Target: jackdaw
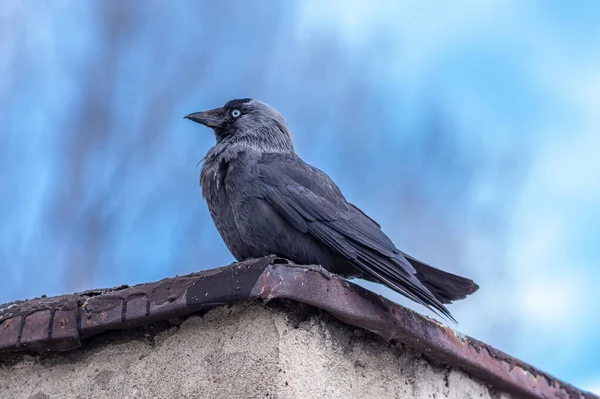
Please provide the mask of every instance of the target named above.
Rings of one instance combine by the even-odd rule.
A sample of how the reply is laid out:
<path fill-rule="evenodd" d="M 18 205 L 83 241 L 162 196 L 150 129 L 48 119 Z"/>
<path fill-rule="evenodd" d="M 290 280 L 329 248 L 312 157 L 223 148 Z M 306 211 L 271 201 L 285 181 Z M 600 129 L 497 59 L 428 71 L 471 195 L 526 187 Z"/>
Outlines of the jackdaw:
<path fill-rule="evenodd" d="M 383 284 L 401 294 L 455 321 L 444 305 L 463 298 L 480 288 L 473 281 L 432 267 L 400 251 L 381 229 L 379 224 L 346 199 L 338 187 L 326 173 L 306 163 L 296 154 L 291 133 L 287 123 L 280 113 L 270 106 L 257 100 L 245 98 L 229 101 L 221 108 L 189 114 L 185 118 L 212 128 L 216 137 L 216 143 L 204 157 L 200 178 L 202 193 L 217 229 L 233 256 L 239 261 L 273 254 L 303 265 L 320 265 L 329 271 L 347 278 L 361 278 Z"/>

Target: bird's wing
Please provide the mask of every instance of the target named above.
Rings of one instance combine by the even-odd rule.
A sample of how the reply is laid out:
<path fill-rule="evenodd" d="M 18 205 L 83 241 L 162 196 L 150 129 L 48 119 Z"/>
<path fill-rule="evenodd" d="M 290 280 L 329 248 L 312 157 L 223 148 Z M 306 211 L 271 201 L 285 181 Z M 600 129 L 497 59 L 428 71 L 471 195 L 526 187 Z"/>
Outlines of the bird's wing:
<path fill-rule="evenodd" d="M 257 195 L 265 200 L 295 228 L 300 231 L 309 234 L 353 263 L 359 270 L 409 298 L 433 310 L 438 311 L 453 320 L 449 312 L 419 280 L 415 275 L 416 271 L 375 222 L 346 200 L 337 186 L 324 172 L 303 162 L 300 158 L 278 154 L 266 154 L 257 165 Z"/>

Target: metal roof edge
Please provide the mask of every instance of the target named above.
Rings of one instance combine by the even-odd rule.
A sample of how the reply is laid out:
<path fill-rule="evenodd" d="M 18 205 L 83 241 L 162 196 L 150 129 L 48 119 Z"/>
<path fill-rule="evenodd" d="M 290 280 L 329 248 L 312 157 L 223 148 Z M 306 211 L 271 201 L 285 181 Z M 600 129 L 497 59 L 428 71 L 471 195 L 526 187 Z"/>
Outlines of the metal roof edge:
<path fill-rule="evenodd" d="M 325 310 L 344 323 L 370 331 L 387 340 L 397 340 L 423 353 L 433 360 L 462 370 L 499 390 L 524 398 L 600 399 L 594 394 L 585 392 L 482 342 L 461 334 L 447 326 L 417 313 L 335 275 L 329 273 L 319 266 L 301 266 L 273 256 L 250 260 L 187 275 L 129 287 L 125 286 L 47 298 L 39 298 L 0 305 L 0 353 L 23 351 L 44 352 L 72 350 L 82 345 L 81 340 L 108 330 L 128 329 L 191 314 L 217 306 L 252 300 L 290 299 Z"/>

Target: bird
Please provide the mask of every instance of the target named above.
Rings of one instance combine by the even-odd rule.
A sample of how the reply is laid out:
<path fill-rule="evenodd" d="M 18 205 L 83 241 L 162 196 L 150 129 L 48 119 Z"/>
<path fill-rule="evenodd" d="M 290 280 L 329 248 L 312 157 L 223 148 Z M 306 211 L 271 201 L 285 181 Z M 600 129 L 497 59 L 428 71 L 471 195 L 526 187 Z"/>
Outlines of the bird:
<path fill-rule="evenodd" d="M 274 107 L 255 99 L 243 98 L 228 101 L 224 106 L 210 110 L 192 113 L 183 117 L 212 129 L 217 140 L 201 161 L 200 186 L 211 217 L 226 246 L 237 261 L 274 255 L 287 259 L 299 265 L 318 265 L 332 273 L 348 279 L 358 278 L 382 284 L 434 312 L 457 323 L 445 305 L 464 298 L 478 290 L 479 286 L 471 280 L 433 267 L 399 250 L 377 222 L 345 198 L 341 190 L 325 172 L 307 163 L 296 153 L 293 136 L 286 120 Z"/>

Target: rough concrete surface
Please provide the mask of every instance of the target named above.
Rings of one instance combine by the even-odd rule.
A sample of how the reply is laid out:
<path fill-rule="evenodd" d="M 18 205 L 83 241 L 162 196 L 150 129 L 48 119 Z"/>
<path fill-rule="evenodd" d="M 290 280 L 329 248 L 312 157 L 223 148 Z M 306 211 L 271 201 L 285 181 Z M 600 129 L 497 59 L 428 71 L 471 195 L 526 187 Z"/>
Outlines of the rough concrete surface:
<path fill-rule="evenodd" d="M 256 302 L 215 308 L 204 315 L 189 318 L 177 328 L 172 328 L 146 339 L 131 333 L 109 333 L 91 340 L 86 346 L 73 352 L 0 359 L 0 398 L 309 398 L 404 398 L 509 399 L 508 395 L 496 392 L 461 371 L 430 363 L 419 354 L 398 344 L 391 344 L 370 333 L 344 325 L 326 313 L 294 303 L 266 307 Z"/>

